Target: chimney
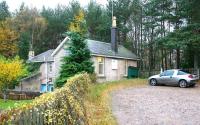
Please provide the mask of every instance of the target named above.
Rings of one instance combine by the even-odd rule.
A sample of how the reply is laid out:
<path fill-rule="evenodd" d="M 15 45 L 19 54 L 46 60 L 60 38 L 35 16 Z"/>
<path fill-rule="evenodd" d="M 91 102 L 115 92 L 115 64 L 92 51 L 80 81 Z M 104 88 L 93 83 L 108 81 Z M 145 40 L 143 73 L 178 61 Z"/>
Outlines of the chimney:
<path fill-rule="evenodd" d="M 28 59 L 31 60 L 34 56 L 34 51 L 32 50 L 29 51 L 29 55 Z"/>
<path fill-rule="evenodd" d="M 30 60 L 34 57 L 35 53 L 34 53 L 32 41 L 30 41 L 30 46 L 28 56 L 28 60 Z M 33 41 L 33 37 L 32 35 L 32 39 Z"/>
<path fill-rule="evenodd" d="M 117 35 L 117 31 L 116 22 L 116 18 L 117 17 L 113 16 L 112 21 L 111 34 L 111 46 L 112 52 L 113 50 L 116 54 L 118 52 L 118 48 Z"/>

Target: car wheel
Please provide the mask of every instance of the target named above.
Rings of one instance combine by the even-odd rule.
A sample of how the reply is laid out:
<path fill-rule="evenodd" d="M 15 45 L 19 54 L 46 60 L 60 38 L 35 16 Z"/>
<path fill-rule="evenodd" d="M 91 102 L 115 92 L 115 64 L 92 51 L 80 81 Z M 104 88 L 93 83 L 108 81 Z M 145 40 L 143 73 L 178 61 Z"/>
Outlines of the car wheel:
<path fill-rule="evenodd" d="M 188 87 L 187 86 L 187 82 L 184 80 L 180 80 L 179 83 L 179 87 L 184 88 Z"/>
<path fill-rule="evenodd" d="M 150 82 L 151 87 L 152 86 L 156 86 L 157 84 L 157 83 L 156 79 L 151 79 Z"/>

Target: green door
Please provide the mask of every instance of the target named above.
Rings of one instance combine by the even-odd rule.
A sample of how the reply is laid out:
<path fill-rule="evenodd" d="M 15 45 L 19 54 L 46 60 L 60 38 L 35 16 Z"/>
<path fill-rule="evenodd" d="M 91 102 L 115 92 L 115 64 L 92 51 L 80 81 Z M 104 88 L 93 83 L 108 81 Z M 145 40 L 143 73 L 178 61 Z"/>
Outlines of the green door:
<path fill-rule="evenodd" d="M 128 78 L 134 78 L 138 77 L 138 73 L 139 69 L 136 67 L 129 66 L 128 69 Z"/>

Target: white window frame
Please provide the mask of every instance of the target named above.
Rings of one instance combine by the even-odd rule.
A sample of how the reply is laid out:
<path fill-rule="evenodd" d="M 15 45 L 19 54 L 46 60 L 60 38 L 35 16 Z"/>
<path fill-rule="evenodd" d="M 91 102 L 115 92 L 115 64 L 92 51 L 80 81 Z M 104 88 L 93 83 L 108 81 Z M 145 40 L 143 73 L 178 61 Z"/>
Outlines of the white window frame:
<path fill-rule="evenodd" d="M 53 71 L 53 63 L 51 61 L 49 64 L 49 72 L 52 73 Z"/>
<path fill-rule="evenodd" d="M 125 60 L 125 61 L 124 65 L 125 63 L 124 68 L 124 76 L 127 76 L 128 72 L 128 60 Z"/>
<path fill-rule="evenodd" d="M 105 58 L 103 57 L 97 57 L 98 69 L 98 76 L 105 76 Z M 103 70 L 102 68 L 103 73 L 101 74 L 99 73 L 100 69 L 99 70 L 100 65 L 99 67 L 100 64 L 104 66 L 102 66 Z M 99 61 L 102 59 L 102 62 Z"/>

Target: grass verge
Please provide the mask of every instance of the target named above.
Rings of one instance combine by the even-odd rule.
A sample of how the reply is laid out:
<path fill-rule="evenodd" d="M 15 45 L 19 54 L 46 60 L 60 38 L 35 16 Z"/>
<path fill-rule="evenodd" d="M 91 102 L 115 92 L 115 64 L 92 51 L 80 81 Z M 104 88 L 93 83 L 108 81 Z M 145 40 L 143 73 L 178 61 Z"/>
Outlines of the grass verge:
<path fill-rule="evenodd" d="M 0 99 L 0 110 L 6 110 L 21 106 L 22 105 L 27 104 L 32 102 L 32 100 L 7 100 L 5 103 L 3 99 Z"/>
<path fill-rule="evenodd" d="M 112 114 L 111 105 L 111 99 L 110 92 L 126 88 L 133 87 L 141 87 L 148 83 L 146 79 L 131 79 L 129 80 L 124 80 L 112 82 L 108 82 L 100 84 L 95 84 L 91 86 L 90 91 L 88 95 L 88 100 L 86 101 L 87 117 L 88 115 L 89 124 L 92 125 L 115 125 L 117 124 L 116 120 Z"/>

